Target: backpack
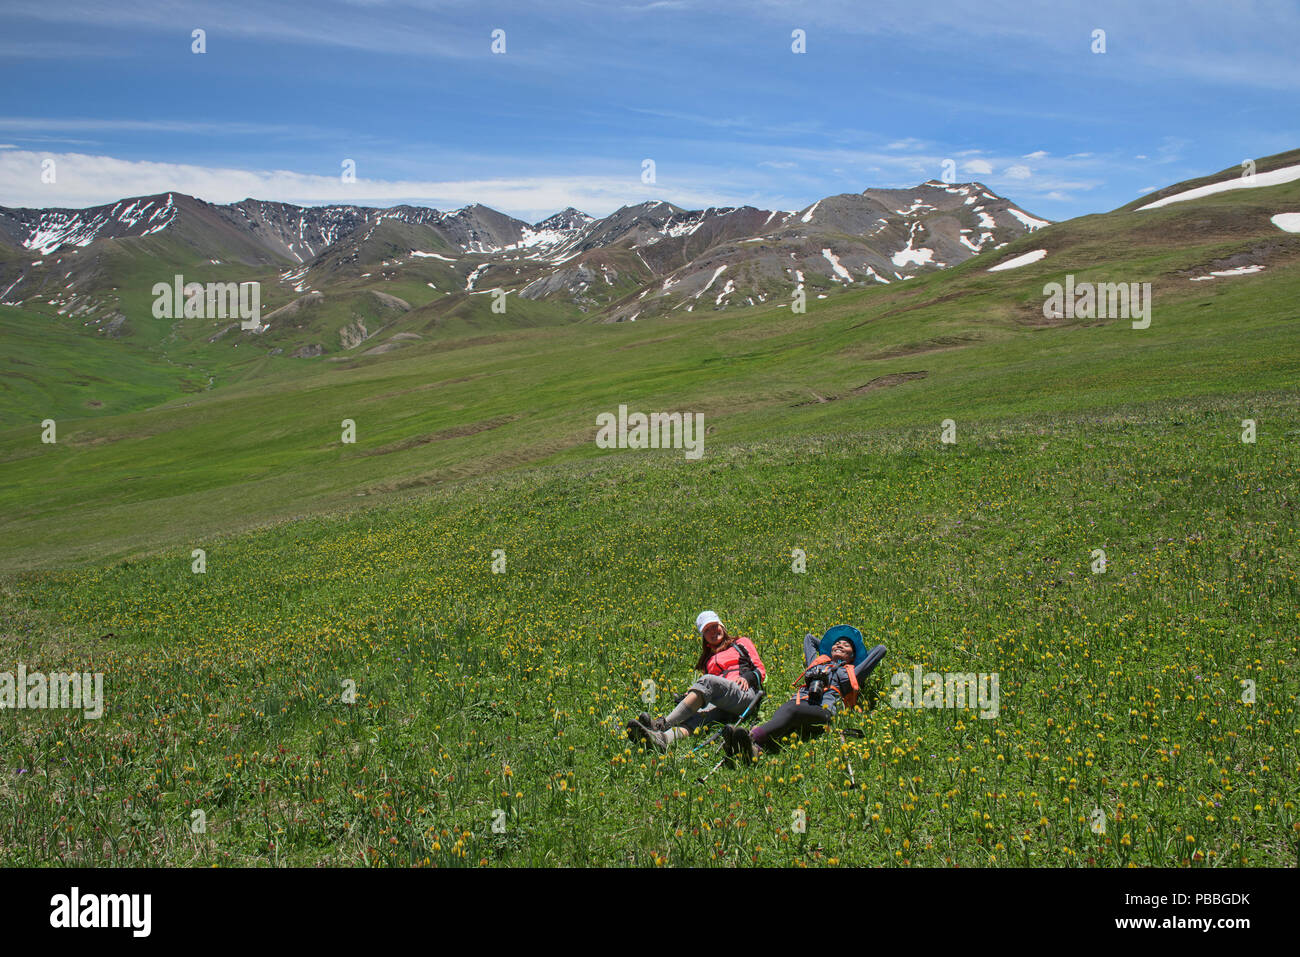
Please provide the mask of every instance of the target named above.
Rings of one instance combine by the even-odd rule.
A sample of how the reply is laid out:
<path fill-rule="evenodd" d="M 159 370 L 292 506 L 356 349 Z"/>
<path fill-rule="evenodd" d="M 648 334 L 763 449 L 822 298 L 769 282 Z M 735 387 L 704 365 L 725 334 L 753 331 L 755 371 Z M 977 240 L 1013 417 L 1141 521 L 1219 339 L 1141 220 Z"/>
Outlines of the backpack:
<path fill-rule="evenodd" d="M 740 659 L 739 673 L 749 686 L 752 691 L 760 693 L 763 689 L 763 680 L 762 673 L 743 644 L 738 639 L 734 645 L 739 653 Z"/>
<path fill-rule="evenodd" d="M 816 672 L 830 687 L 834 687 L 848 710 L 855 709 L 860 688 L 854 665 L 850 663 L 836 663 L 828 655 L 818 655 L 792 685 L 793 689 L 805 684 L 810 674 Z M 848 689 L 841 688 L 839 683 L 832 680 L 832 675 L 842 667 L 846 672 Z M 807 691 L 801 687 L 796 693 L 795 700 L 801 703 L 806 699 Z"/>

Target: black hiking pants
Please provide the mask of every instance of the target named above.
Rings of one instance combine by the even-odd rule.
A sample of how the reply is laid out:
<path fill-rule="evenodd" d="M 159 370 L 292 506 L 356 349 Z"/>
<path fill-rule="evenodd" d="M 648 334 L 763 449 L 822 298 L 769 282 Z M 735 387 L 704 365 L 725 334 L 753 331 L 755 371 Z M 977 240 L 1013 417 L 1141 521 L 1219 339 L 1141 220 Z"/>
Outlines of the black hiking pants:
<path fill-rule="evenodd" d="M 835 712 L 819 706 L 800 702 L 796 699 L 790 699 L 782 705 L 770 719 L 752 731 L 751 736 L 753 741 L 766 749 L 775 749 L 780 738 L 788 734 L 802 732 L 814 734 L 820 733 L 830 722 Z"/>

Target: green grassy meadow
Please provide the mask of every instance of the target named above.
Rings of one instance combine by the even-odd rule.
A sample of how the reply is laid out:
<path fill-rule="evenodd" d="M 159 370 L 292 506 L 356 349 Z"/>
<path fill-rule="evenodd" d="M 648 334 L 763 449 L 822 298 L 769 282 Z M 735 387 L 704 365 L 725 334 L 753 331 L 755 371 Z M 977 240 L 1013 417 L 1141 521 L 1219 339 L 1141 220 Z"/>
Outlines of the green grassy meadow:
<path fill-rule="evenodd" d="M 103 671 L 106 713 L 99 721 L 56 710 L 0 714 L 0 865 L 461 865 L 1296 866 L 1300 841 L 1297 695 L 1300 642 L 1298 239 L 1269 226 L 1268 214 L 1300 202 L 1300 182 L 1252 193 L 1060 223 L 946 272 L 811 302 L 805 316 L 775 307 L 615 325 L 574 322 L 545 310 L 494 326 L 483 297 L 415 306 L 402 325 L 423 337 L 389 354 L 297 360 L 209 343 L 182 322 L 158 346 L 26 334 L 41 313 L 5 310 L 6 361 L 43 369 L 49 382 L 7 378 L 0 438 L 0 669 Z M 800 670 L 802 634 L 846 621 L 890 648 L 860 711 L 838 719 L 862 738 L 826 736 L 696 782 L 718 759 L 694 739 L 665 755 L 641 752 L 622 735 L 648 678 L 667 696 L 689 687 L 698 646 L 690 624 L 705 607 L 756 642 L 769 668 L 768 717 Z M 1044 321 L 1042 286 L 1069 271 L 1080 281 L 1152 281 L 1156 293 L 1150 329 L 1121 320 Z M 595 415 L 617 408 L 705 413 L 705 455 L 595 448 Z M 969 711 L 891 707 L 891 674 L 925 671 L 999 673 L 1001 702 L 995 721 Z M 1213 262 L 1254 248 L 1269 264 L 1257 275 L 1192 283 Z M 1049 255 L 1034 265 L 990 275 L 989 264 L 1040 247 Z M 58 444 L 41 444 L 39 422 L 57 419 Z M 356 444 L 339 441 L 347 418 L 357 423 Z M 116 376 L 95 363 L 123 356 Z M 958 441 L 939 441 L 948 418 Z"/>
<path fill-rule="evenodd" d="M 1262 426 L 1255 445 L 1240 442 L 1235 401 L 1174 403 L 1109 414 L 971 430 L 947 447 L 928 429 L 890 430 L 730 448 L 688 465 L 670 453 L 641 453 L 476 481 L 399 506 L 304 520 L 209 545 L 206 574 L 192 574 L 188 552 L 79 571 L 19 576 L 6 597 L 10 651 L 50 672 L 66 665 L 105 673 L 108 714 L 101 720 L 30 711 L 3 726 L 0 843 L 5 864 L 657 865 L 706 864 L 1294 866 L 1296 858 L 1297 655 L 1300 631 L 1295 504 L 1300 401 L 1278 394 L 1253 399 Z M 713 752 L 650 755 L 629 747 L 621 732 L 648 678 L 668 694 L 688 687 L 697 644 L 688 624 L 701 607 L 715 608 L 761 647 L 774 697 L 798 674 L 801 634 L 847 620 L 891 650 L 872 682 L 873 707 L 840 719 L 865 737 L 799 744 L 750 768 L 722 768 L 700 787 Z M 920 664 L 927 670 L 1000 673 L 1000 714 L 891 708 L 889 675 Z M 1106 572 L 1091 572 L 1092 549 L 1106 549 Z M 807 572 L 792 572 L 792 548 L 807 552 Z M 1108 816 L 1104 836 L 1089 827 L 1095 807 Z M 791 833 L 794 809 L 806 811 L 807 833 Z M 206 814 L 207 833 L 190 833 L 193 811 Z M 505 572 L 491 572 L 494 548 L 505 551 Z M 1255 702 L 1243 703 L 1243 680 L 1255 681 Z"/>

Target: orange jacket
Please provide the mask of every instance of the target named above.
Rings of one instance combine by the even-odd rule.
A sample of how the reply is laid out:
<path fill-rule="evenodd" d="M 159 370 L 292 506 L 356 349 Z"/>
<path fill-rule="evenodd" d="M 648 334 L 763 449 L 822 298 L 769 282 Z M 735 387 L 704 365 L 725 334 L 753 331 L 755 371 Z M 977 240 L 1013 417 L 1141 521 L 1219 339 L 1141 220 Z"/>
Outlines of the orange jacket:
<path fill-rule="evenodd" d="M 704 651 L 697 665 L 698 670 L 723 677 L 730 681 L 749 687 L 747 682 L 740 675 L 742 656 L 737 646 L 743 647 L 753 665 L 763 679 L 766 679 L 765 667 L 753 643 L 748 637 L 736 637 L 732 643 L 717 652 L 711 653 Z"/>

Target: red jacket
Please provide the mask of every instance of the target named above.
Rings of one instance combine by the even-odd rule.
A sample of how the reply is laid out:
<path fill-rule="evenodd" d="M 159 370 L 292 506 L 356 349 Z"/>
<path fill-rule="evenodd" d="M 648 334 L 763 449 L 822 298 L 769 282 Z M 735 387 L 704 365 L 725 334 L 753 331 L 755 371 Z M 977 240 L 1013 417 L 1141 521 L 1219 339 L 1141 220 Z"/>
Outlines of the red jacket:
<path fill-rule="evenodd" d="M 736 637 L 734 642 L 723 649 L 711 654 L 706 647 L 697 663 L 697 669 L 709 674 L 722 676 L 728 680 L 748 687 L 748 683 L 740 676 L 742 657 L 738 647 L 743 647 L 753 665 L 763 679 L 766 679 L 765 667 L 752 641 L 748 637 Z"/>

